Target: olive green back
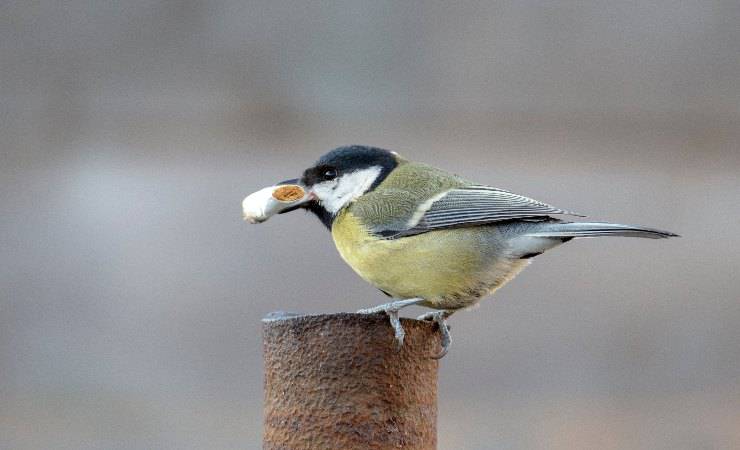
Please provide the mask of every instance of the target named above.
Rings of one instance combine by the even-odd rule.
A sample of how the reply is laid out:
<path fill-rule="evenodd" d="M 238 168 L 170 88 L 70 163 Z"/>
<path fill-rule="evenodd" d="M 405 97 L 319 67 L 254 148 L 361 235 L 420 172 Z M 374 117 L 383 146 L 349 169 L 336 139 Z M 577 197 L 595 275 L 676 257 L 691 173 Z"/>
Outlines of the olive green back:
<path fill-rule="evenodd" d="M 349 207 L 349 211 L 356 217 L 372 232 L 380 230 L 404 230 L 408 221 L 422 204 L 436 195 L 453 188 L 468 186 L 471 182 L 460 177 L 436 168 L 422 164 L 400 160 L 399 166 L 374 190 L 360 197 Z"/>

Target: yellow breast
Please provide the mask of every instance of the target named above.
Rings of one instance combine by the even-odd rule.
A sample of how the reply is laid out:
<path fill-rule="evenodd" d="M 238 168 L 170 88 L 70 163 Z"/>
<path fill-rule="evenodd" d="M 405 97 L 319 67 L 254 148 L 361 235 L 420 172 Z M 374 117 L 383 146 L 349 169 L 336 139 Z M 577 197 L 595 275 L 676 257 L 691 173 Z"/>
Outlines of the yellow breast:
<path fill-rule="evenodd" d="M 345 210 L 336 218 L 332 227 L 332 235 L 336 246 L 343 259 L 365 280 L 396 298 L 411 298 L 420 297 L 426 299 L 429 306 L 437 306 L 451 309 L 468 306 L 501 283 L 503 276 L 512 271 L 507 261 L 495 261 L 486 247 L 485 238 L 498 231 L 494 229 L 443 229 L 393 240 L 380 239 L 371 235 L 358 218 Z M 507 267 L 496 270 L 495 266 L 505 262 Z M 462 303 L 454 306 L 451 302 Z M 440 306 L 440 302 L 447 303 Z"/>

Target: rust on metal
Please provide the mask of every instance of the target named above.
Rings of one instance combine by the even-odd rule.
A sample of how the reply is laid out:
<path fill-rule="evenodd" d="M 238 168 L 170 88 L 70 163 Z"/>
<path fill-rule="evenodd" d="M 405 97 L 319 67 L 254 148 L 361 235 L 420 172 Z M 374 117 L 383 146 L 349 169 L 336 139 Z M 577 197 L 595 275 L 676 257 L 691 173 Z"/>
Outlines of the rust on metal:
<path fill-rule="evenodd" d="M 393 331 L 385 314 L 364 315 L 360 314 L 302 315 L 274 313 L 263 320 L 265 384 L 263 448 L 267 450 L 397 449 L 422 450 L 436 450 L 437 388 L 438 361 L 430 357 L 437 353 L 441 341 L 435 324 L 402 318 L 406 334 L 402 350 L 396 351 Z"/>
<path fill-rule="evenodd" d="M 304 197 L 305 192 L 301 186 L 295 185 L 282 185 L 276 189 L 272 192 L 272 196 L 277 200 L 283 202 L 292 202 L 300 199 Z"/>

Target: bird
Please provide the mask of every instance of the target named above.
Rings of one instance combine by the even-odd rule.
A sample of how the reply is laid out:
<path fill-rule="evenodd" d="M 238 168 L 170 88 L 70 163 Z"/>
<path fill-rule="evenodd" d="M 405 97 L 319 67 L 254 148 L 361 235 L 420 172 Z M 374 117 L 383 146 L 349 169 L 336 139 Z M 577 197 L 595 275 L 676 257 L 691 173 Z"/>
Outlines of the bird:
<path fill-rule="evenodd" d="M 440 358 L 447 354 L 452 341 L 447 320 L 454 312 L 474 306 L 513 279 L 537 256 L 573 239 L 608 236 L 619 236 L 659 239 L 679 236 L 675 233 L 647 227 L 567 219 L 585 216 L 499 188 L 477 183 L 443 170 L 407 159 L 396 152 L 370 146 L 350 145 L 334 149 L 323 155 L 297 179 L 286 180 L 252 194 L 244 199 L 242 206 L 245 220 L 255 223 L 263 222 L 273 215 L 303 209 L 315 214 L 328 230 L 341 257 L 360 277 L 390 297 L 392 301 L 357 311 L 364 314 L 386 313 L 389 318 L 397 347 L 402 346 L 405 333 L 399 318 L 399 311 L 408 306 L 416 305 L 432 309 L 418 319 L 436 322 L 441 334 L 441 351 L 432 357 Z M 288 189 L 287 194 L 276 195 L 278 189 Z"/>

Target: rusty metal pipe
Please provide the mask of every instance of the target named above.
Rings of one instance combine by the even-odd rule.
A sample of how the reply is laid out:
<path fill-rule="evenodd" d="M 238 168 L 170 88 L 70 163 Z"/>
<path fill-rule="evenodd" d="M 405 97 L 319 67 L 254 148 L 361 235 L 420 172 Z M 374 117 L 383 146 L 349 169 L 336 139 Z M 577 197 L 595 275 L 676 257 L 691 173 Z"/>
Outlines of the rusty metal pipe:
<path fill-rule="evenodd" d="M 439 352 L 439 335 L 434 324 L 402 318 L 406 334 L 403 348 L 396 352 L 392 329 L 385 314 L 366 315 L 345 313 L 325 315 L 301 315 L 274 313 L 263 319 L 265 380 L 264 427 L 263 448 L 267 450 L 395 449 L 422 450 L 436 450 L 437 388 L 438 361 L 430 357 Z"/>

